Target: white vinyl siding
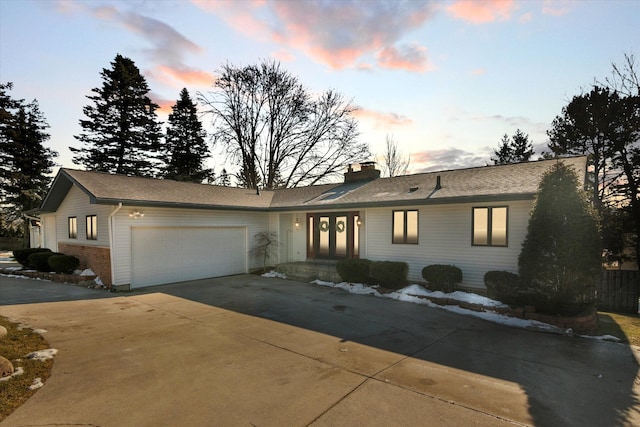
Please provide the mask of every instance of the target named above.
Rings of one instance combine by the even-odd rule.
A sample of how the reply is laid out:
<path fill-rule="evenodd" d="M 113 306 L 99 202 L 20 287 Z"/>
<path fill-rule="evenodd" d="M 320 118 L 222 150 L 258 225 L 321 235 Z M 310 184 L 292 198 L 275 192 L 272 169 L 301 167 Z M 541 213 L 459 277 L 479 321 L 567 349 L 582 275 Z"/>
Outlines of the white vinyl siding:
<path fill-rule="evenodd" d="M 56 243 L 65 243 L 109 247 L 109 231 L 108 218 L 114 206 L 90 204 L 89 197 L 81 190 L 74 185 L 70 189 L 67 195 L 55 213 L 56 221 Z M 97 239 L 89 239 L 86 234 L 87 228 L 85 224 L 86 218 L 93 215 L 96 215 L 96 221 L 97 227 L 95 230 L 97 235 Z M 77 232 L 75 238 L 70 238 L 68 217 L 77 217 Z"/>
<path fill-rule="evenodd" d="M 508 206 L 508 247 L 472 246 L 472 208 L 478 204 L 464 203 L 407 207 L 406 210 L 415 210 L 419 211 L 418 226 L 420 233 L 418 245 L 399 245 L 391 243 L 392 227 L 392 214 L 395 209 L 389 208 L 374 208 L 365 210 L 366 220 L 363 229 L 366 234 L 366 251 L 361 247 L 361 257 L 375 260 L 406 261 L 409 265 L 409 280 L 424 282 L 421 273 L 425 266 L 433 264 L 454 264 L 463 271 L 463 286 L 484 288 L 484 274 L 491 270 L 502 270 L 517 272 L 517 261 L 526 232 L 533 201 L 496 202 L 495 206 L 502 207 Z M 483 204 L 489 207 L 493 204 Z"/>

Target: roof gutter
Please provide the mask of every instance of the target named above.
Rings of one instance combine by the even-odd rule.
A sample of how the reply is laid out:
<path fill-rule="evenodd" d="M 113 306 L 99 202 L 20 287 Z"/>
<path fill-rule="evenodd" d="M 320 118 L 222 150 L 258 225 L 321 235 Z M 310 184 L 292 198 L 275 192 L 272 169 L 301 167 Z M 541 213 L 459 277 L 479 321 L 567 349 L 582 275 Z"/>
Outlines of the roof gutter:
<path fill-rule="evenodd" d="M 109 230 L 110 267 L 111 271 L 111 280 L 110 287 L 113 287 L 114 283 L 115 275 L 115 253 L 114 255 L 115 249 L 114 241 L 115 239 L 115 215 L 120 211 L 123 206 L 123 202 L 119 202 L 117 207 L 110 213 L 108 218 Z"/>

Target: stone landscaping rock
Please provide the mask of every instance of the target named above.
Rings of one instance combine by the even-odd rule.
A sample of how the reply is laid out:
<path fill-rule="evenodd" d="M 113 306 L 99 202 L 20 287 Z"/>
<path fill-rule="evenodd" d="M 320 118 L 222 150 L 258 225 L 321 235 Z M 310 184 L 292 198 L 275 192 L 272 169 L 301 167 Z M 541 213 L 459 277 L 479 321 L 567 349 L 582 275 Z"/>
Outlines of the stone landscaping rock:
<path fill-rule="evenodd" d="M 2 356 L 0 356 L 0 377 L 6 377 L 11 376 L 14 372 L 14 368 L 11 362 L 7 359 Z"/>
<path fill-rule="evenodd" d="M 7 330 L 4 326 L 0 325 L 0 339 L 4 338 L 7 334 Z"/>

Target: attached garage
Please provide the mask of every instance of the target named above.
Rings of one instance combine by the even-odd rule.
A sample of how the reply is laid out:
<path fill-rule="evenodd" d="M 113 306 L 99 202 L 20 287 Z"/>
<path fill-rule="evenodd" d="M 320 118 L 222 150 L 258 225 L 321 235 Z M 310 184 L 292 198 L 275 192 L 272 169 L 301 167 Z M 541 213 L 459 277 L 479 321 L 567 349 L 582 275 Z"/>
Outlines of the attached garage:
<path fill-rule="evenodd" d="M 132 278 L 131 288 L 230 275 L 246 273 L 248 269 L 247 260 L 247 227 L 131 227 Z"/>

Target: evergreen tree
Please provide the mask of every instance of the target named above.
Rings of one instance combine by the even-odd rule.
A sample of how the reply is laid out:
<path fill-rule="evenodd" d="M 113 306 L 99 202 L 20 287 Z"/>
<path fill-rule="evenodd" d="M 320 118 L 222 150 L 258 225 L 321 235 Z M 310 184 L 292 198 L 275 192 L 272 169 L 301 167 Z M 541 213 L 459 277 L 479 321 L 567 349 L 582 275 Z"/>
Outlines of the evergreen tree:
<path fill-rule="evenodd" d="M 180 93 L 180 98 L 172 108 L 172 113 L 169 115 L 162 158 L 166 164 L 164 177 L 175 180 L 196 182 L 200 183 L 211 176 L 211 170 L 204 168 L 204 161 L 209 155 L 209 151 L 205 142 L 206 134 L 197 115 L 197 108 L 185 87 Z"/>
<path fill-rule="evenodd" d="M 3 221 L 4 225 L 20 223 L 23 212 L 38 207 L 46 193 L 50 180 L 49 175 L 55 165 L 53 158 L 58 154 L 43 145 L 50 137 L 46 131 L 48 125 L 40 109 L 36 100 L 28 104 L 21 100 L 14 100 L 7 94 L 7 90 L 13 87 L 9 84 L 0 85 L 0 158 L 2 162 L 0 168 L 0 193 L 2 197 Z M 24 229 L 21 234 L 28 235 Z"/>
<path fill-rule="evenodd" d="M 83 129 L 82 133 L 74 137 L 85 145 L 81 148 L 70 147 L 71 151 L 76 154 L 73 160 L 87 169 L 128 175 L 149 176 L 157 176 L 157 165 L 154 161 L 157 157 L 161 135 L 160 124 L 157 120 L 156 112 L 158 105 L 152 102 L 148 95 L 149 89 L 146 81 L 132 60 L 118 54 L 111 64 L 112 69 L 102 69 L 103 87 L 91 89 L 96 95 L 86 96 L 95 104 L 85 106 L 82 111 L 88 119 L 80 120 L 80 124 Z"/>
<path fill-rule="evenodd" d="M 543 311 L 556 311 L 562 315 L 576 306 L 577 298 L 586 296 L 593 297 L 592 291 L 601 269 L 601 247 L 596 216 L 587 198 L 586 192 L 579 190 L 579 184 L 575 172 L 559 160 L 544 176 L 540 184 L 529 223 L 526 237 L 518 261 L 520 276 L 524 285 L 532 292 L 533 298 L 531 302 Z"/>
<path fill-rule="evenodd" d="M 515 134 L 510 138 L 506 133 L 503 137 L 500 143 L 498 150 L 494 150 L 495 158 L 491 158 L 496 165 L 524 162 L 529 161 L 534 154 L 533 147 L 528 135 L 517 129 Z"/>
<path fill-rule="evenodd" d="M 497 158 L 490 158 L 495 162 L 493 163 L 497 165 L 504 164 L 513 163 L 513 153 L 511 147 L 511 141 L 508 135 L 504 134 L 499 147 L 498 150 L 494 150 L 494 154 Z"/>
<path fill-rule="evenodd" d="M 217 183 L 217 185 L 228 187 L 232 185 L 231 184 L 230 177 L 226 169 L 227 168 L 223 168 L 222 172 L 218 178 Z"/>

